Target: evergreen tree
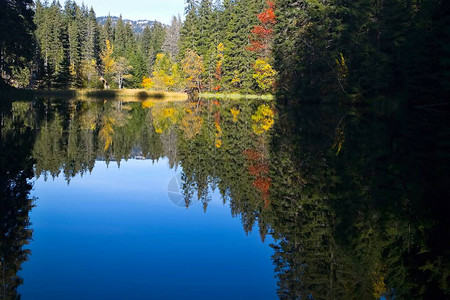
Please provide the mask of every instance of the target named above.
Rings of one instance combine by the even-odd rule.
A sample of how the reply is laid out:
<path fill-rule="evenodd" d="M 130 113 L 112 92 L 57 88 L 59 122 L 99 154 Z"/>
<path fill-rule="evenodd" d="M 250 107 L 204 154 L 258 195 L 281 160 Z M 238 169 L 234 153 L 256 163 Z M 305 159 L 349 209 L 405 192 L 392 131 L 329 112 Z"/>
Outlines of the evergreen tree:
<path fill-rule="evenodd" d="M 157 54 L 164 52 L 162 49 L 165 38 L 165 29 L 163 25 L 159 22 L 155 22 L 151 28 L 147 27 L 144 30 L 141 40 L 141 44 L 142 52 L 144 56 L 146 63 L 147 70 L 147 74 L 150 75 L 153 70 L 153 66 L 155 62 Z"/>
<path fill-rule="evenodd" d="M 100 34 L 100 51 L 102 51 L 105 49 L 106 45 L 106 40 L 108 40 L 111 42 L 115 41 L 114 40 L 114 30 L 111 17 L 112 16 L 108 15 L 105 23 L 102 27 L 101 25 Z"/>
<path fill-rule="evenodd" d="M 33 31 L 35 27 L 32 20 L 34 13 L 32 0 L 13 1 L 1 0 L 0 3 L 0 90 L 3 86 L 4 80 L 9 80 L 14 69 L 26 67 L 33 57 L 34 51 Z"/>
<path fill-rule="evenodd" d="M 118 56 L 121 56 L 125 55 L 127 44 L 128 39 L 127 34 L 126 25 L 123 21 L 121 14 L 115 26 L 114 35 L 114 41 L 111 43 L 114 45 L 115 51 L 114 53 Z"/>

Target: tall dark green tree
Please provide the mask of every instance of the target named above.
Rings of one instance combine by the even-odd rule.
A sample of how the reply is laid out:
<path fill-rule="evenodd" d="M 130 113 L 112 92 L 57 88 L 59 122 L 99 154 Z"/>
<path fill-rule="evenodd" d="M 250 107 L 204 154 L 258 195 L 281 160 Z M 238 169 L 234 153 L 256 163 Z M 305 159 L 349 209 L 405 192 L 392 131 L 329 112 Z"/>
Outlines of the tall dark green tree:
<path fill-rule="evenodd" d="M 34 45 L 33 33 L 35 26 L 33 22 L 34 11 L 33 8 L 34 6 L 33 1 L 29 0 L 18 1 L 0 0 L 0 78 L 0 89 L 4 87 L 4 81 L 11 81 L 11 76 L 14 69 L 27 67 L 34 54 Z"/>

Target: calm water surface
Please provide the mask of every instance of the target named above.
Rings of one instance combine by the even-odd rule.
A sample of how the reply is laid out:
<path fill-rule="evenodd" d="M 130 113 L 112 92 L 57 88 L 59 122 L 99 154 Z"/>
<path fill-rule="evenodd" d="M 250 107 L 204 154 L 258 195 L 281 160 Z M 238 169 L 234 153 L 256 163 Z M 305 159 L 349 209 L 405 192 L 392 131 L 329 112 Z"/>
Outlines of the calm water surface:
<path fill-rule="evenodd" d="M 1 191 L 1 299 L 129 299 L 375 299 L 448 298 L 450 281 L 449 250 L 449 178 L 450 146 L 449 115 L 445 110 L 397 109 L 389 106 L 372 108 L 306 107 L 285 110 L 272 102 L 203 100 L 192 102 L 94 100 L 90 101 L 37 99 L 33 101 L 3 101 L 0 110 Z"/>

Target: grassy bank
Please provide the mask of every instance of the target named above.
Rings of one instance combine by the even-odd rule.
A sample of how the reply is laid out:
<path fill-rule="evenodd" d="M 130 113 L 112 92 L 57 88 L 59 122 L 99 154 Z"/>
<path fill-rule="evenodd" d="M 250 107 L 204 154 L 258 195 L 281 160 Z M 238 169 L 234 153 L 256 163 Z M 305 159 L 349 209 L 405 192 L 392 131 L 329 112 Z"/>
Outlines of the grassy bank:
<path fill-rule="evenodd" d="M 140 100 L 153 99 L 176 100 L 187 100 L 188 97 L 186 93 L 168 92 L 149 91 L 142 89 L 134 89 L 112 90 L 81 89 L 79 90 L 36 90 L 32 91 L 33 95 L 39 97 L 75 98 L 83 100 L 96 99 L 100 98 L 105 99 Z"/>
<path fill-rule="evenodd" d="M 204 93 L 200 93 L 200 97 L 209 98 L 230 99 L 234 100 L 243 99 L 256 99 L 269 100 L 273 100 L 274 96 L 270 94 L 261 95 L 249 94 L 229 93 L 210 93 L 206 92 Z"/>
<path fill-rule="evenodd" d="M 65 99 L 77 99 L 81 100 L 100 99 L 120 99 L 126 101 L 131 101 L 151 99 L 155 99 L 175 101 L 181 101 L 189 99 L 186 93 L 150 91 L 142 89 L 105 90 L 88 89 L 72 90 L 27 90 L 11 88 L 9 89 L 4 89 L 0 90 L 0 100 L 15 100 L 19 99 L 24 100 L 30 100 L 37 97 L 42 98 Z"/>

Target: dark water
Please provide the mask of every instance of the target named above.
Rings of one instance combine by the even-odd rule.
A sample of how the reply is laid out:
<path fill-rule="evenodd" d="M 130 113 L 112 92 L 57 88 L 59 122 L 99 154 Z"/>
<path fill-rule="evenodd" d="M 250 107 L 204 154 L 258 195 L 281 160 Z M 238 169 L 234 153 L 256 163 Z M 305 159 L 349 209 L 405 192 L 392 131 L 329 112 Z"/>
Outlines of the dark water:
<path fill-rule="evenodd" d="M 1 101 L 0 124 L 0 211 L 1 299 L 123 299 L 412 299 L 447 299 L 450 290 L 449 179 L 450 145 L 449 114 L 442 107 L 401 109 L 392 105 L 369 108 L 316 107 L 306 106 L 285 109 L 272 102 L 250 101 L 146 102 L 34 100 L 36 101 Z"/>

